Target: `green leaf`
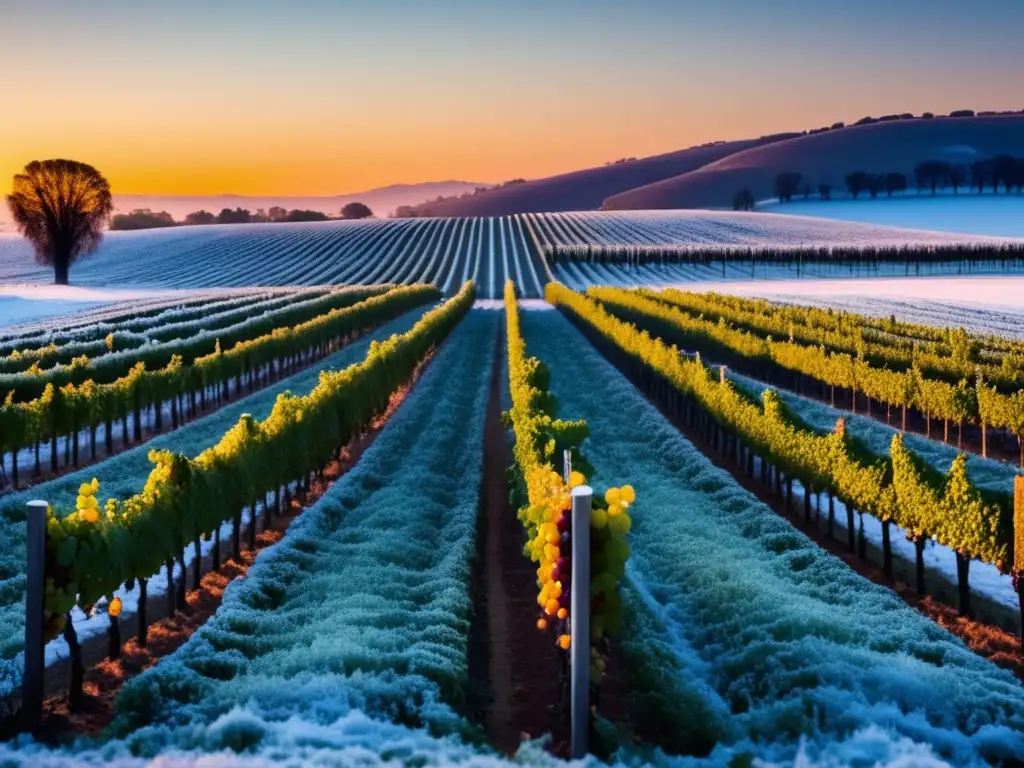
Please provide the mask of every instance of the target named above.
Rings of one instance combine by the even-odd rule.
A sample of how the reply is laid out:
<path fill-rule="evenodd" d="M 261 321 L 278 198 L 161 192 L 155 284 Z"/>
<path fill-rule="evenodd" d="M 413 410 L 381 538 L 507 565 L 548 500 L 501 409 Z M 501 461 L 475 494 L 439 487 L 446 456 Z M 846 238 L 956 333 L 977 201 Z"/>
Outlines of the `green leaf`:
<path fill-rule="evenodd" d="M 58 564 L 62 567 L 69 567 L 74 560 L 77 550 L 77 541 L 74 536 L 70 536 L 62 542 L 58 548 L 57 557 Z"/>

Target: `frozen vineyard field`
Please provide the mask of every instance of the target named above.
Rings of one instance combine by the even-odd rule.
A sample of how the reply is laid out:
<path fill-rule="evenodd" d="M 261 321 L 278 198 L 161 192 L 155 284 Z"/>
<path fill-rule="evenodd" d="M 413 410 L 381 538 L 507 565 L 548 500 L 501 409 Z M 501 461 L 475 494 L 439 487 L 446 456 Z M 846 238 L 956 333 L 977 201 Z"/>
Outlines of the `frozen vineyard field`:
<path fill-rule="evenodd" d="M 957 194 L 948 189 L 934 197 L 929 194 L 909 194 L 892 198 L 835 199 L 828 201 L 814 200 L 796 200 L 789 203 L 772 203 L 757 206 L 759 211 L 792 214 L 853 222 L 908 227 L 939 232 L 1018 237 L 1024 236 L 1024 199 L 1019 195 L 993 194 L 988 189 L 983 195 L 962 190 Z"/>
<path fill-rule="evenodd" d="M 158 231 L 109 234 L 97 253 L 73 266 L 70 280 L 74 285 L 181 289 L 431 282 L 453 295 L 466 280 L 475 280 L 482 296 L 497 297 L 506 278 L 512 278 L 528 296 L 540 296 L 547 277 L 528 229 L 519 216 L 485 219 L 402 219 L 316 224 L 192 227 Z M 43 283 L 52 280 L 51 271 L 36 266 L 29 248 L 21 241 L 7 236 L 0 238 L 0 281 Z"/>
<path fill-rule="evenodd" d="M 885 318 L 893 316 L 902 321 L 945 327 L 959 327 L 973 333 L 1001 335 L 1012 338 L 1024 338 L 1024 276 L 974 276 L 970 277 L 897 278 L 887 279 L 872 278 L 831 280 L 724 281 L 702 284 L 700 290 L 768 300 L 779 303 L 809 305 Z M 685 291 L 687 284 L 676 284 Z M 674 283 L 663 283 L 667 287 Z"/>
<path fill-rule="evenodd" d="M 97 253 L 73 266 L 71 282 L 85 288 L 183 289 L 432 282 L 451 295 L 467 278 L 476 281 L 481 298 L 499 298 L 505 279 L 513 279 L 522 297 L 540 298 L 543 286 L 553 275 L 576 287 L 599 283 L 721 280 L 722 267 L 687 266 L 630 268 L 585 263 L 557 264 L 552 275 L 539 254 L 570 254 L 583 248 L 774 248 L 947 246 L 964 242 L 991 243 L 999 240 L 774 214 L 682 211 L 614 213 L 606 212 L 531 214 L 497 218 L 399 219 L 317 224 L 237 225 L 110 233 Z M 0 235 L 0 282 L 42 284 L 50 282 L 52 272 L 35 264 L 28 246 L 14 235 Z M 766 270 L 758 268 L 755 278 L 795 275 L 792 267 L 777 265 Z M 750 267 L 730 266 L 728 277 L 752 278 Z M 844 268 L 821 268 L 829 274 L 844 274 Z M 903 266 L 894 266 L 895 273 L 903 274 Z"/>

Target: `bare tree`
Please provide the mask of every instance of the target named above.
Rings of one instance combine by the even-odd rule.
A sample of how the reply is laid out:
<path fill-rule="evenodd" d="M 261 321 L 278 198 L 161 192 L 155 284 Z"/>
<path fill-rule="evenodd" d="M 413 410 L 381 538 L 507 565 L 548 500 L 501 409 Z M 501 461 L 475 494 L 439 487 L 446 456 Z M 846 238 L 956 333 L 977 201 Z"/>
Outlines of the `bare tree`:
<path fill-rule="evenodd" d="M 962 166 L 958 165 L 954 165 L 949 168 L 948 176 L 949 182 L 953 188 L 954 194 L 958 194 L 959 188 L 967 181 L 967 170 Z"/>
<path fill-rule="evenodd" d="M 821 181 L 818 186 L 818 190 L 821 200 L 831 200 L 832 186 L 827 181 Z"/>
<path fill-rule="evenodd" d="M 994 193 L 998 193 L 1000 183 L 1005 185 L 1008 194 L 1010 191 L 1016 161 L 1011 155 L 997 155 L 993 160 L 992 181 Z"/>
<path fill-rule="evenodd" d="M 977 187 L 979 195 L 983 192 L 984 186 L 989 176 L 989 163 L 986 161 L 975 161 L 970 165 L 972 186 Z"/>
<path fill-rule="evenodd" d="M 915 179 L 919 193 L 922 188 L 930 187 L 932 196 L 936 194 L 938 188 L 944 187 L 950 183 L 951 166 L 948 162 L 937 160 L 927 160 L 915 166 Z"/>
<path fill-rule="evenodd" d="M 798 193 L 802 180 L 802 174 L 794 172 L 782 172 L 777 175 L 775 181 L 776 194 L 780 202 L 787 202 L 791 201 L 793 196 Z"/>
<path fill-rule="evenodd" d="M 869 186 L 870 179 L 868 174 L 862 171 L 856 171 L 846 176 L 845 181 L 851 196 L 856 200 L 860 193 L 867 190 Z"/>
<path fill-rule="evenodd" d="M 12 193 L 6 198 L 18 230 L 32 243 L 38 263 L 55 268 L 55 284 L 67 285 L 70 266 L 79 257 L 93 252 L 102 241 L 104 228 L 111 220 L 113 205 L 109 182 L 94 168 L 86 164 L 63 159 L 30 162 L 14 179 Z"/>
<path fill-rule="evenodd" d="M 885 187 L 885 176 L 878 174 L 868 174 L 867 181 L 867 189 L 872 199 L 876 199 L 878 195 Z"/>
<path fill-rule="evenodd" d="M 896 172 L 888 172 L 883 179 L 884 188 L 889 198 L 891 198 L 894 192 L 904 192 L 908 187 L 907 179 L 904 174 Z"/>
<path fill-rule="evenodd" d="M 1014 158 L 1014 161 L 1008 169 L 1005 181 L 1008 194 L 1012 189 L 1016 189 L 1018 193 L 1024 190 L 1024 158 Z"/>
<path fill-rule="evenodd" d="M 742 189 L 733 197 L 733 210 L 740 211 L 748 211 L 753 209 L 755 205 L 755 198 L 749 189 Z"/>

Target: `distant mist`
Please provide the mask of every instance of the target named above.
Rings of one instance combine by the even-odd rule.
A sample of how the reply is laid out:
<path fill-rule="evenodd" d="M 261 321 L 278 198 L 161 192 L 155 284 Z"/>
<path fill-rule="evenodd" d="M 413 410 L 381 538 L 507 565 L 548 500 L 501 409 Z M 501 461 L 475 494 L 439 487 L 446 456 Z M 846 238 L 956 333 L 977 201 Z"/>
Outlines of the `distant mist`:
<path fill-rule="evenodd" d="M 357 193 L 323 197 L 289 196 L 197 195 L 193 196 L 159 195 L 113 195 L 117 213 L 125 213 L 138 208 L 147 208 L 157 211 L 166 211 L 178 220 L 182 220 L 188 213 L 202 209 L 217 213 L 224 208 L 268 209 L 274 205 L 290 209 L 316 210 L 336 216 L 344 204 L 355 201 L 363 202 L 371 208 L 377 217 L 387 217 L 401 205 L 418 205 L 442 196 L 447 197 L 472 191 L 485 183 L 451 180 L 416 184 L 398 184 Z M 6 204 L 0 207 L 0 232 L 10 232 L 14 230 Z"/>

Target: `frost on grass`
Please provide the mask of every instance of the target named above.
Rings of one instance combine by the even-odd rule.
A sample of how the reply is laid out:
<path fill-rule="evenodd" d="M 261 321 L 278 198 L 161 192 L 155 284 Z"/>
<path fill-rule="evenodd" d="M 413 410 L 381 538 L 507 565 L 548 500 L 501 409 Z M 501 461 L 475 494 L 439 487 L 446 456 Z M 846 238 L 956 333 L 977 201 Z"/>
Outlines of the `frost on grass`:
<path fill-rule="evenodd" d="M 1004 276 L 997 278 L 937 278 L 926 281 L 895 280 L 891 281 L 868 280 L 839 283 L 826 281 L 818 285 L 806 283 L 798 284 L 745 286 L 739 291 L 732 285 L 724 292 L 738 292 L 784 303 L 811 305 L 885 318 L 894 316 L 899 320 L 945 328 L 962 328 L 972 333 L 997 335 L 1017 339 L 1024 339 L 1024 278 L 1017 276 Z"/>
<path fill-rule="evenodd" d="M 646 604 L 668 633 L 678 635 L 678 657 L 695 652 L 703 663 L 702 679 L 727 706 L 724 743 L 755 742 L 760 753 L 794 756 L 802 738 L 813 744 L 845 740 L 870 725 L 932 747 L 939 756 L 958 765 L 1024 754 L 1024 689 L 1013 676 L 968 651 L 960 641 L 903 603 L 894 593 L 863 578 L 817 546 L 711 464 L 560 316 L 554 313 L 526 313 L 522 319 L 527 344 L 548 366 L 565 417 L 586 418 L 592 430 L 587 455 L 595 467 L 598 486 L 602 475 L 629 477 L 637 489 L 629 577 L 653 601 Z"/>
<path fill-rule="evenodd" d="M 586 245 L 717 245 L 759 246 L 932 244 L 980 240 L 984 238 L 833 221 L 812 217 L 714 211 L 637 211 L 560 213 L 449 220 L 427 219 L 203 227 L 129 233 L 109 233 L 95 255 L 76 264 L 70 278 L 78 286 L 180 289 L 430 281 L 452 294 L 468 278 L 476 281 L 481 298 L 499 299 L 506 278 L 515 280 L 521 296 L 541 297 L 546 270 L 527 244 L 535 235 L 541 247 Z M 28 245 L 0 237 L 0 281 L 47 283 L 53 275 L 34 264 Z M 656 279 L 658 270 L 612 270 L 586 266 L 555 269 L 559 278 L 576 287 L 586 284 Z M 689 273 L 662 271 L 660 280 L 714 279 L 715 271 L 698 269 Z M 735 277 L 750 277 L 750 269 L 736 271 Z"/>
<path fill-rule="evenodd" d="M 533 215 L 533 221 L 541 220 L 537 230 L 543 244 L 555 246 L 591 245 L 628 246 L 632 245 L 735 246 L 751 247 L 774 246 L 830 246 L 834 247 L 900 245 L 908 243 L 933 245 L 966 242 L 995 242 L 1000 238 L 946 233 L 807 216 L 722 211 L 672 210 L 619 212 L 573 212 Z"/>
<path fill-rule="evenodd" d="M 391 334 L 405 332 L 422 316 L 423 308 L 407 313 L 348 345 L 314 366 L 211 413 L 87 468 L 3 497 L 0 501 L 0 535 L 5 543 L 0 552 L 0 695 L 20 686 L 24 627 L 25 553 L 24 508 L 29 500 L 42 498 L 59 509 L 73 510 L 79 485 L 96 476 L 101 482 L 104 496 L 126 498 L 141 491 L 153 467 L 148 458 L 149 450 L 158 448 L 194 457 L 218 441 L 238 420 L 241 414 L 250 412 L 256 419 L 268 416 L 279 393 L 290 390 L 293 394 L 309 393 L 316 384 L 321 370 L 343 368 L 364 358 L 372 341 L 387 339 Z"/>
<path fill-rule="evenodd" d="M 431 282 L 452 295 L 465 280 L 474 279 L 481 297 L 499 298 L 506 278 L 514 279 L 523 295 L 540 297 L 546 280 L 544 268 L 531 252 L 530 237 L 522 216 L 490 218 L 378 220 L 315 223 L 177 228 L 139 233 L 110 233 L 93 256 L 76 264 L 70 277 L 75 286 L 118 286 L 156 288 L 190 288 Z M 0 237 L 0 281 L 44 283 L 52 280 L 52 274 L 35 265 L 28 245 Z"/>
<path fill-rule="evenodd" d="M 83 742 L 71 748 L 54 751 L 27 741 L 0 745 L 0 763 L 11 768 L 73 768 L 102 765 L 117 768 L 141 768 L 158 765 L 162 768 L 266 768 L 362 766 L 366 768 L 410 766 L 465 766 L 469 768 L 492 768 L 515 765 L 547 766 L 566 765 L 547 754 L 539 744 L 531 743 L 521 748 L 514 762 L 493 755 L 451 737 L 436 737 L 425 731 L 375 719 L 355 710 L 335 719 L 319 722 L 294 716 L 278 720 L 268 718 L 247 707 L 237 707 L 207 723 L 190 723 L 180 727 L 158 725 L 101 746 Z"/>
<path fill-rule="evenodd" d="M 408 399 L 356 466 L 293 524 L 281 542 L 260 554 L 245 580 L 230 584 L 218 613 L 173 655 L 125 686 L 117 702 L 116 735 L 132 734 L 133 744 L 208 749 L 210 745 L 188 743 L 189 729 L 210 725 L 239 707 L 246 707 L 258 721 L 282 722 L 294 718 L 323 726 L 360 711 L 374 718 L 442 734 L 475 735 L 460 713 L 467 694 L 467 650 L 470 607 L 468 584 L 482 467 L 483 426 L 497 319 L 493 313 L 472 312 L 442 349 Z M 253 749 L 261 742 L 263 731 L 242 722 L 232 729 L 232 741 L 213 748 Z"/>
<path fill-rule="evenodd" d="M 281 721 L 271 721 L 246 708 L 236 708 L 209 723 L 190 725 L 180 729 L 160 728 L 99 746 L 84 742 L 69 749 L 51 750 L 27 740 L 0 745 L 0 763 L 11 768 L 82 768 L 101 765 L 116 768 L 214 768 L 337 768 L 341 766 L 362 766 L 366 768 L 410 766 L 465 766 L 469 768 L 497 768 L 517 765 L 544 768 L 605 765 L 591 756 L 583 761 L 566 762 L 552 757 L 538 742 L 526 742 L 510 760 L 449 737 L 437 737 L 420 730 L 368 718 L 363 712 L 352 712 L 325 725 L 294 717 Z M 640 754 L 622 751 L 611 764 L 618 766 L 671 766 L 675 768 L 733 768 L 747 764 L 758 768 L 850 768 L 949 768 L 950 763 L 938 758 L 930 747 L 872 725 L 849 736 L 823 745 L 806 739 L 791 756 L 780 756 L 749 742 L 728 748 L 720 747 L 706 759 L 670 757 L 654 749 Z M 149 757 L 156 743 L 160 743 L 158 760 Z"/>

